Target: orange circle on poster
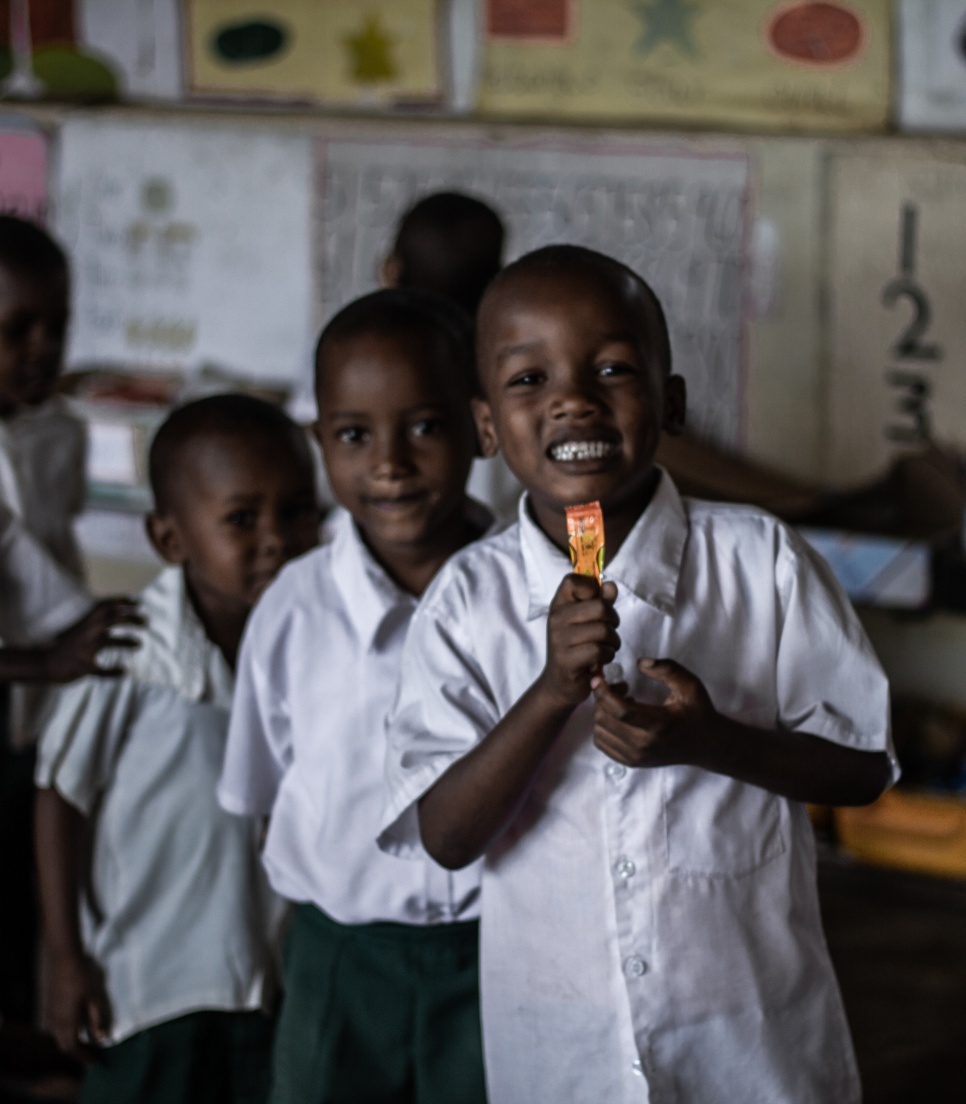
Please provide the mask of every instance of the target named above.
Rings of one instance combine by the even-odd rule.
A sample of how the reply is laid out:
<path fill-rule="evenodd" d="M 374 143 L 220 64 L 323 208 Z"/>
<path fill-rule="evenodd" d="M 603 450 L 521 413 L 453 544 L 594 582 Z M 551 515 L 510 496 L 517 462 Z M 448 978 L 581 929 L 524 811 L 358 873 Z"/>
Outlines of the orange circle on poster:
<path fill-rule="evenodd" d="M 863 24 L 854 12 L 840 4 L 824 2 L 805 2 L 785 8 L 770 23 L 767 34 L 769 45 L 781 58 L 818 66 L 843 64 L 855 58 L 861 50 L 863 43 Z"/>

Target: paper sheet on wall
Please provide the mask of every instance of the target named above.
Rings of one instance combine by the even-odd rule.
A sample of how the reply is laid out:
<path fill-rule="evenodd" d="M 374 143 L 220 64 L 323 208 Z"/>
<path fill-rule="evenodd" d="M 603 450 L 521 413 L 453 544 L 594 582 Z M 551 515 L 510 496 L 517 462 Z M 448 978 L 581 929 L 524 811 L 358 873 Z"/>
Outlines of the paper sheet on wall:
<path fill-rule="evenodd" d="M 72 119 L 62 127 L 57 227 L 73 259 L 75 304 L 67 359 L 73 364 L 90 361 L 182 370 L 206 361 L 215 362 L 257 379 L 291 381 L 298 376 L 310 337 L 312 269 L 311 241 L 314 154 L 311 138 L 259 129 L 187 124 L 135 123 Z"/>
<path fill-rule="evenodd" d="M 740 444 L 742 426 L 745 242 L 749 169 L 744 156 L 695 156 L 663 149 L 609 152 L 606 147 L 578 149 L 489 145 L 429 145 L 330 141 L 324 145 L 322 201 L 319 210 L 320 290 L 324 318 L 355 295 L 371 290 L 400 216 L 416 198 L 434 190 L 456 188 L 491 202 L 508 224 L 508 259 L 545 244 L 566 241 L 590 246 L 621 259 L 654 284 L 668 315 L 676 369 L 686 377 L 689 389 L 689 424 L 722 446 Z"/>
<path fill-rule="evenodd" d="M 47 140 L 41 133 L 16 124 L 8 128 L 0 121 L 0 213 L 16 215 L 40 223 L 45 222 L 47 211 Z"/>
<path fill-rule="evenodd" d="M 966 319 L 963 309 L 963 259 L 966 255 L 966 160 L 960 150 L 946 158 L 894 150 L 877 154 L 842 154 L 833 158 L 830 168 L 830 342 L 828 479 L 839 484 L 856 483 L 880 473 L 898 451 L 921 446 L 929 436 L 963 446 L 966 442 Z"/>
<path fill-rule="evenodd" d="M 121 98 L 179 100 L 184 94 L 180 0 L 75 0 L 79 40 L 104 58 L 115 71 Z"/>
<path fill-rule="evenodd" d="M 514 0 L 485 0 L 485 42 L 480 107 L 489 112 L 588 119 L 651 120 L 697 124 L 824 130 L 881 129 L 889 118 L 891 0 L 869 0 L 821 3 L 756 0 L 545 0 L 533 5 Z"/>
<path fill-rule="evenodd" d="M 900 72 L 898 110 L 900 124 L 907 129 L 966 131 L 966 0 L 900 0 L 899 15 Z"/>
<path fill-rule="evenodd" d="M 192 89 L 202 93 L 370 105 L 435 98 L 440 94 L 437 0 L 275 0 L 269 5 L 243 0 L 187 0 L 186 11 Z"/>

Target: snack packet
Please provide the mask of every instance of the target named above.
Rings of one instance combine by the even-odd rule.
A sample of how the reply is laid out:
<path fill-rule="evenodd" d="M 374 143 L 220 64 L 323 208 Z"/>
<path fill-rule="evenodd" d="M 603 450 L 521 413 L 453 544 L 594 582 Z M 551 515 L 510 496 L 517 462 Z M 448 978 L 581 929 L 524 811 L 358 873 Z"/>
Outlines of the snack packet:
<path fill-rule="evenodd" d="M 566 514 L 569 542 L 569 550 L 574 573 L 594 577 L 599 582 L 603 573 L 605 548 L 603 517 L 599 502 L 595 502 L 566 508 Z"/>

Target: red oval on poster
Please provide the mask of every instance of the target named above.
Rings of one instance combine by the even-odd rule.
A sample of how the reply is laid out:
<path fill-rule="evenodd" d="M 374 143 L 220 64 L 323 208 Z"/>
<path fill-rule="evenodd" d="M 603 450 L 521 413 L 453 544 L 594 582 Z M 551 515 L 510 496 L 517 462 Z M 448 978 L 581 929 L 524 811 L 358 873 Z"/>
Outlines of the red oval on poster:
<path fill-rule="evenodd" d="M 819 66 L 842 64 L 855 58 L 861 50 L 864 38 L 862 21 L 852 10 L 840 4 L 825 2 L 805 2 L 784 8 L 771 21 L 767 31 L 768 44 L 781 58 Z"/>

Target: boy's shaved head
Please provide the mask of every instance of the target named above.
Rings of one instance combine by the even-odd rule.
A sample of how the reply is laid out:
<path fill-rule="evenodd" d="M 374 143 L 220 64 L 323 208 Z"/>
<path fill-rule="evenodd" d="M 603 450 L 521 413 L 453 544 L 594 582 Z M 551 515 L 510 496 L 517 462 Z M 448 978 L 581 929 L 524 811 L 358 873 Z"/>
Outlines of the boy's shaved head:
<path fill-rule="evenodd" d="M 66 274 L 68 267 L 67 257 L 60 245 L 43 229 L 31 222 L 9 215 L 0 215 L 0 266 L 19 276 L 36 276 L 51 273 Z"/>
<path fill-rule="evenodd" d="M 472 324 L 466 313 L 452 302 L 439 296 L 411 288 L 390 288 L 371 293 L 353 301 L 337 313 L 324 328 L 317 342 L 315 360 L 315 394 L 320 395 L 329 352 L 344 341 L 364 336 L 415 335 L 437 344 L 441 354 L 437 359 L 438 367 L 444 370 L 440 378 L 448 385 L 455 386 L 460 398 L 468 401 L 478 392 Z"/>
<path fill-rule="evenodd" d="M 264 451 L 267 443 L 291 450 L 311 469 L 311 456 L 302 430 L 277 406 L 249 395 L 231 393 L 209 396 L 186 404 L 174 410 L 156 432 L 149 451 L 149 478 L 157 513 L 164 514 L 176 509 L 187 488 L 185 476 L 190 475 L 191 465 L 186 462 L 189 452 L 198 443 L 216 438 L 226 438 L 250 444 L 252 449 Z"/>
<path fill-rule="evenodd" d="M 561 244 L 544 247 L 525 255 L 502 270 L 489 286 L 480 305 L 478 328 L 480 363 L 484 362 L 487 343 L 488 320 L 501 305 L 512 304 L 526 288 L 547 278 L 568 281 L 573 280 L 589 284 L 602 295 L 619 301 L 639 324 L 641 339 L 654 355 L 662 374 L 667 375 L 671 372 L 671 350 L 669 333 L 664 311 L 655 293 L 645 280 L 624 264 L 608 256 L 582 246 Z"/>
<path fill-rule="evenodd" d="M 464 194 L 455 192 L 439 192 L 428 196 L 417 202 L 401 220 L 391 255 L 396 267 L 393 283 L 399 287 L 419 288 L 454 300 L 472 316 L 475 312 L 486 287 L 501 268 L 505 231 L 499 215 L 486 203 Z"/>

